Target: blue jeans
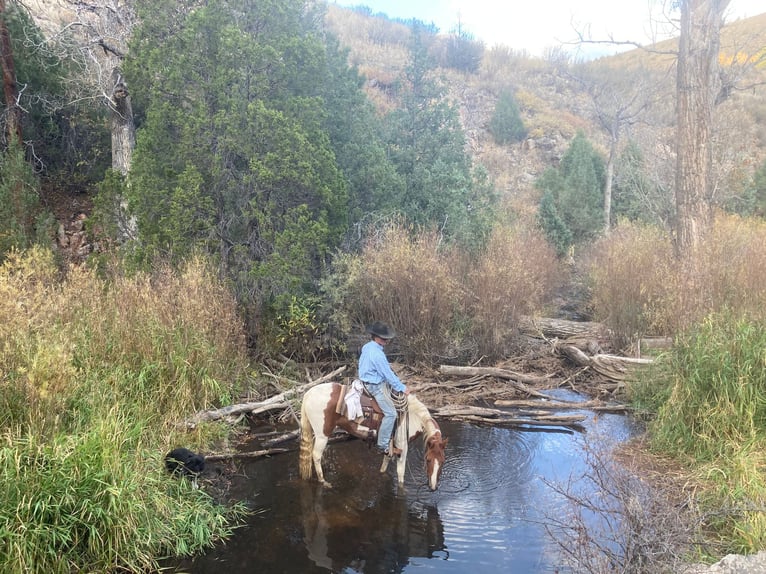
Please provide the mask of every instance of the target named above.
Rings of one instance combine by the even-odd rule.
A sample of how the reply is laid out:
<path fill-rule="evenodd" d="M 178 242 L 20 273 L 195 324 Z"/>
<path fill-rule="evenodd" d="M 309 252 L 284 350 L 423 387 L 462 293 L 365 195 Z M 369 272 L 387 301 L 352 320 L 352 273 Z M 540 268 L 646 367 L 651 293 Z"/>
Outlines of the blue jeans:
<path fill-rule="evenodd" d="M 369 392 L 376 400 L 384 415 L 378 433 L 377 444 L 379 448 L 388 449 L 394 426 L 397 414 L 396 409 L 390 397 L 386 383 L 374 384 L 364 384 Z"/>

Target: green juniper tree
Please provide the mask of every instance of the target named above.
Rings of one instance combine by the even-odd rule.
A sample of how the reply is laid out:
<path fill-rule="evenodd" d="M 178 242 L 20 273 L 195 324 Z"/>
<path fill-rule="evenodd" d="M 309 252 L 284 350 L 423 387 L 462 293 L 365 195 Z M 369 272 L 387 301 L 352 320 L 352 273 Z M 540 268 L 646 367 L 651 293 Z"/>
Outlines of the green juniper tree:
<path fill-rule="evenodd" d="M 603 228 L 603 186 L 605 174 L 604 160 L 593 147 L 582 132 L 579 132 L 572 141 L 557 168 L 548 168 L 536 182 L 537 187 L 543 191 L 543 199 L 540 206 L 539 219 L 542 227 L 551 241 L 562 252 L 562 241 L 570 237 L 573 243 L 582 243 L 595 237 Z"/>
<path fill-rule="evenodd" d="M 474 169 L 470 157 L 465 150 L 465 136 L 456 110 L 446 98 L 443 89 L 432 76 L 433 68 L 423 40 L 423 32 L 417 25 L 412 28 L 412 43 L 410 47 L 410 61 L 406 67 L 401 96 L 402 106 L 386 117 L 387 139 L 393 163 L 405 182 L 401 195 L 389 198 L 391 207 L 399 210 L 415 224 L 440 227 L 446 235 L 469 245 L 481 242 L 491 223 L 491 210 L 496 198 L 484 173 Z"/>
<path fill-rule="evenodd" d="M 520 114 L 519 108 L 513 95 L 509 90 L 503 90 L 500 95 L 490 122 L 489 129 L 497 143 L 502 144 L 507 144 L 521 141 L 527 136 L 527 131 Z"/>

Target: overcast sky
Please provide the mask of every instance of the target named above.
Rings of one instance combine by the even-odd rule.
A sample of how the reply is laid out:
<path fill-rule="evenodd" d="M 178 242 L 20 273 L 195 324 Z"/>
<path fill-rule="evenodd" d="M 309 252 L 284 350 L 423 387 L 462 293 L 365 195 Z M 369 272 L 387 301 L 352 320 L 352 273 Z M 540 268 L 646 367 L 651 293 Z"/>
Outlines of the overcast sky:
<path fill-rule="evenodd" d="M 450 32 L 460 20 L 463 29 L 490 47 L 498 43 L 519 50 L 526 50 L 530 55 L 541 56 L 547 48 L 576 41 L 578 30 L 596 40 L 606 40 L 611 37 L 617 40 L 650 43 L 652 37 L 661 40 L 668 37 L 668 28 L 655 23 L 668 20 L 661 17 L 662 0 L 365 0 L 334 0 L 338 4 L 345 6 L 367 5 L 375 13 L 382 12 L 391 17 L 420 19 L 426 23 L 433 23 L 443 32 Z M 727 21 L 753 16 L 766 12 L 766 0 L 731 0 L 727 13 Z M 588 49 L 613 52 L 618 49 L 600 46 Z"/>

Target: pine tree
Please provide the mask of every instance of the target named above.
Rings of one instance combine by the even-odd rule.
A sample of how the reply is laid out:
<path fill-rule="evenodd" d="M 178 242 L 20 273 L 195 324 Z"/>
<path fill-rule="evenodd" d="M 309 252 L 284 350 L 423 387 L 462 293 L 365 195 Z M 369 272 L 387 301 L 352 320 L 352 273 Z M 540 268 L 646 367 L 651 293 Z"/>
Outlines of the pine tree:
<path fill-rule="evenodd" d="M 603 202 L 602 197 L 605 172 L 604 160 L 596 151 L 581 131 L 575 136 L 563 157 L 558 168 L 549 168 L 536 183 L 537 187 L 543 191 L 543 200 L 549 205 L 541 205 L 540 219 L 545 222 L 543 227 L 552 243 L 560 249 L 562 240 L 570 236 L 573 243 L 581 243 L 594 238 L 603 228 Z"/>
<path fill-rule="evenodd" d="M 490 122 L 489 129 L 497 143 L 502 144 L 507 144 L 521 141 L 527 136 L 527 131 L 522 120 L 519 109 L 513 94 L 509 91 L 505 90 L 500 95 Z"/>

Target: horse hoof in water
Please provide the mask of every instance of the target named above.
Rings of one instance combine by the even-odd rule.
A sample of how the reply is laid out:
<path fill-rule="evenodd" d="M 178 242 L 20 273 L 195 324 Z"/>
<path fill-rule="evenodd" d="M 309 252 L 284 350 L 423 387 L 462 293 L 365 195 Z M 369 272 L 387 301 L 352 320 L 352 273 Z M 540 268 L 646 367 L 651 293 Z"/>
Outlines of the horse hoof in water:
<path fill-rule="evenodd" d="M 165 457 L 165 464 L 166 470 L 175 476 L 185 476 L 195 478 L 205 470 L 205 457 L 186 448 L 175 448 L 168 453 Z"/>

